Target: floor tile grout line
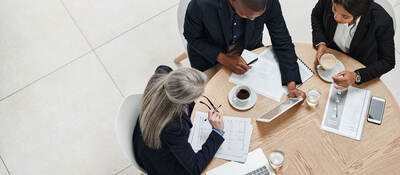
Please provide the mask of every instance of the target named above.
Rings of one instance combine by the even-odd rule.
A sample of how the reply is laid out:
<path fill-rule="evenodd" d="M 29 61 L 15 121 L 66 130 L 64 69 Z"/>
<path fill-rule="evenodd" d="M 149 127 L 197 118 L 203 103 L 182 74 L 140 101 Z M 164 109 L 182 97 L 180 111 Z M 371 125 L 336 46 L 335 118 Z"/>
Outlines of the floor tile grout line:
<path fill-rule="evenodd" d="M 68 8 L 66 6 L 63 0 L 59 0 L 69 16 L 81 34 L 91 49 L 91 50 L 95 55 L 97 59 L 100 63 L 102 66 L 104 70 L 111 80 L 117 90 L 123 98 L 125 97 L 122 92 L 120 88 L 117 84 L 116 82 L 104 64 L 101 60 L 100 58 L 93 48 L 93 46 L 90 42 L 86 35 L 85 35 L 83 31 L 78 24 L 76 20 L 72 15 Z"/>
<path fill-rule="evenodd" d="M 10 94 L 4 97 L 0 97 L 0 102 L 12 96 L 25 89 L 39 81 L 49 76 L 54 73 L 71 64 L 88 55 L 93 52 L 90 50 L 89 50 L 77 58 L 74 59 L 68 62 L 67 63 L 60 66 L 54 70 L 42 76 L 35 80 L 34 80 L 23 87 L 18 89 Z"/>
<path fill-rule="evenodd" d="M 134 164 L 129 164 L 128 166 L 120 170 L 113 175 L 117 175 L 121 173 L 132 166 Z"/>
<path fill-rule="evenodd" d="M 6 169 L 6 170 L 8 174 L 9 175 L 11 175 L 11 173 L 8 168 L 7 165 L 6 165 L 4 160 L 3 159 L 1 155 L 0 154 L 0 158 L 2 162 L 2 163 Z"/>
<path fill-rule="evenodd" d="M 160 12 L 153 16 L 152 16 L 144 21 L 136 25 L 121 33 L 109 40 L 95 47 L 94 50 L 96 50 L 111 42 L 116 39 L 125 34 L 137 28 L 157 17 L 173 8 L 177 6 L 180 3 L 177 3 Z"/>
<path fill-rule="evenodd" d="M 100 63 L 104 70 L 108 75 L 115 86 L 119 92 L 121 96 L 121 97 L 125 98 L 125 96 L 122 91 L 119 87 L 114 79 L 114 77 L 113 79 L 111 74 L 112 73 L 110 73 L 105 65 L 95 50 L 92 50 L 98 61 Z"/>
<path fill-rule="evenodd" d="M 9 171 L 8 168 L 6 164 L 0 154 L 0 158 L 1 162 L 0 163 L 2 163 L 6 169 L 8 175 L 11 175 L 10 169 Z"/>

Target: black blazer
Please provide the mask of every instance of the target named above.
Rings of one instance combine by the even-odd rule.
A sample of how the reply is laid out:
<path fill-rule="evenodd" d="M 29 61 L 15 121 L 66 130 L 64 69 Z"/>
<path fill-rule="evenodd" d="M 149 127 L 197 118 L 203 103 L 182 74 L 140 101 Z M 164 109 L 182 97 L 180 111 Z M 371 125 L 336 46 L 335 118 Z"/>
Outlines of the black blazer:
<path fill-rule="evenodd" d="M 355 34 L 351 43 L 348 55 L 357 60 L 366 66 L 366 68 L 357 69 L 361 76 L 361 83 L 371 80 L 380 76 L 394 68 L 395 64 L 395 57 L 394 34 L 393 22 L 391 16 L 379 5 L 374 2 L 366 15 L 362 16 L 356 30 Z M 312 12 L 312 27 L 313 31 L 312 34 L 314 47 L 321 42 L 325 42 L 329 48 L 341 51 L 333 40 L 337 25 L 332 10 L 332 0 L 319 0 Z"/>
<path fill-rule="evenodd" d="M 230 0 L 192 0 L 188 6 L 185 18 L 184 29 L 184 35 L 188 43 L 187 48 L 190 62 L 192 67 L 197 69 L 203 71 L 217 64 L 216 59 L 219 53 L 226 53 L 229 46 L 228 35 L 232 29 L 230 25 L 230 11 L 228 4 Z M 254 21 L 245 19 L 244 42 L 244 48 L 248 50 L 252 50 L 263 46 L 262 41 L 264 27 L 264 23 L 267 26 L 271 39 L 274 51 L 278 58 L 282 79 L 284 85 L 291 81 L 295 81 L 297 83 L 301 83 L 301 79 L 297 62 L 297 58 L 292 41 L 283 18 L 280 5 L 278 0 L 267 0 L 266 10 L 264 14 L 258 17 Z"/>
<path fill-rule="evenodd" d="M 146 170 L 149 175 L 176 175 L 187 174 L 196 175 L 202 172 L 212 159 L 223 142 L 224 138 L 214 131 L 211 132 L 207 140 L 203 145 L 201 150 L 195 153 L 188 141 L 189 134 L 192 124 L 190 120 L 190 116 L 193 110 L 194 103 L 189 105 L 188 116 L 184 111 L 181 120 L 178 118 L 168 123 L 164 128 L 160 136 L 162 143 L 162 149 L 150 149 L 144 142 L 140 128 L 139 119 L 134 130 L 133 138 L 134 152 L 136 160 L 139 166 Z M 156 73 L 167 73 L 173 70 L 165 66 L 160 66 L 156 71 Z"/>

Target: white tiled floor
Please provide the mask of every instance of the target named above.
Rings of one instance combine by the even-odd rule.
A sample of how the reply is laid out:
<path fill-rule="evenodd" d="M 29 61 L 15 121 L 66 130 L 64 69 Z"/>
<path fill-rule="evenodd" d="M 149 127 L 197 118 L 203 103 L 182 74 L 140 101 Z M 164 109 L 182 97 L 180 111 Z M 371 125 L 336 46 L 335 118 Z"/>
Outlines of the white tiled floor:
<path fill-rule="evenodd" d="M 0 175 L 9 175 L 7 168 L 12 175 L 89 174 L 104 175 L 117 174 L 121 175 L 138 174 L 138 172 L 123 156 L 115 139 L 114 121 L 119 105 L 123 98 L 119 91 L 125 96 L 132 93 L 141 93 L 149 77 L 157 65 L 164 64 L 176 67 L 171 60 L 184 51 L 178 32 L 176 18 L 177 0 L 158 1 L 154 0 L 141 1 L 137 0 L 62 0 L 58 1 L 44 0 L 33 1 L 5 0 L 0 7 L 0 125 L 0 155 L 4 162 L 0 161 Z M 316 1 L 281 0 L 283 12 L 294 42 L 311 43 L 310 13 Z M 396 96 L 400 100 L 400 84 L 398 80 L 400 70 L 398 65 L 395 70 L 383 76 L 383 80 Z M 389 0 L 396 5 L 398 32 L 400 34 L 400 0 Z M 400 36 L 396 36 L 397 59 L 400 60 Z M 265 33 L 264 42 L 270 44 L 268 34 Z M 188 66 L 187 58 L 182 65 Z"/>
<path fill-rule="evenodd" d="M 131 0 L 62 0 L 69 11 L 91 44 L 96 47 L 126 31 L 139 24 L 144 22 L 153 16 L 158 14 L 168 8 L 177 4 L 179 0 L 145 0 L 143 1 Z"/>
<path fill-rule="evenodd" d="M 1 154 L 7 166 L 12 174 L 63 174 L 67 175 L 76 174 L 111 174 L 116 172 L 130 164 L 120 152 L 115 136 L 114 127 L 114 118 L 122 98 L 114 86 L 96 57 L 91 53 L 85 56 L 14 95 L 0 102 L 0 113 L 2 117 L 0 137 Z"/>
<path fill-rule="evenodd" d="M 148 79 L 153 73 L 157 65 L 163 64 L 172 66 L 173 64 L 172 59 L 184 51 L 180 37 L 177 31 L 177 21 L 169 19 L 176 19 L 177 13 L 177 5 L 161 15 L 154 18 L 146 23 L 127 33 L 122 37 L 116 39 L 104 46 L 96 50 L 97 53 L 103 61 L 105 65 L 116 82 L 121 89 L 124 95 L 135 93 L 141 93 L 145 86 Z M 162 25 L 162 30 L 155 33 L 153 29 L 158 27 Z"/>
<path fill-rule="evenodd" d="M 52 71 L 56 68 L 76 58 L 89 51 L 90 48 L 75 26 L 63 7 L 58 1 L 50 0 L 31 1 L 17 0 L 5 0 L 0 7 L 0 34 L 1 38 L 0 47 L 0 82 L 1 86 L 0 91 L 0 99 L 5 97 Z"/>

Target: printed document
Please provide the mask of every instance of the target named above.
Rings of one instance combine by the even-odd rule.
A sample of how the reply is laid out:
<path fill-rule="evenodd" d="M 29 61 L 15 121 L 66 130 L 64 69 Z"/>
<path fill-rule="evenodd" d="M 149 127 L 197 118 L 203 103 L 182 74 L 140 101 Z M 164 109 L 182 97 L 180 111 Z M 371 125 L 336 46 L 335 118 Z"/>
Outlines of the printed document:
<path fill-rule="evenodd" d="M 236 161 L 239 162 L 245 162 L 247 158 L 250 142 L 252 130 L 251 119 L 247 118 L 223 116 L 224 126 L 225 135 L 223 136 L 225 140 L 217 152 L 215 157 L 223 159 Z M 195 152 L 201 151 L 202 146 L 206 141 L 208 137 L 212 130 L 212 128 L 208 120 L 208 114 L 203 112 L 196 111 L 195 115 L 194 124 L 191 132 L 189 136 L 189 142 Z"/>
<path fill-rule="evenodd" d="M 327 131 L 331 132 L 347 137 L 357 140 L 361 140 L 361 138 L 365 121 L 368 111 L 371 98 L 371 93 L 370 91 L 357 88 L 351 86 L 346 90 L 338 90 L 334 88 L 334 84 L 332 84 L 330 89 L 329 98 L 326 106 L 324 115 L 323 120 L 321 124 L 321 129 Z"/>

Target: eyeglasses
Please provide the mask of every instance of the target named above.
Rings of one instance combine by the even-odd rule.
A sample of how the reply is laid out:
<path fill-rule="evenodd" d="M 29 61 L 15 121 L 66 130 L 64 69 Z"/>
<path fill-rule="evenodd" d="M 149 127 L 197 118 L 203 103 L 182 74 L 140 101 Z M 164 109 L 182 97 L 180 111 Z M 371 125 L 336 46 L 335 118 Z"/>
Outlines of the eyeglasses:
<path fill-rule="evenodd" d="M 203 97 L 210 103 L 211 107 L 206 103 L 202 101 L 199 102 L 202 104 L 203 104 L 210 110 L 214 109 L 216 112 L 220 112 L 218 110 L 222 105 L 217 106 L 219 107 L 215 107 L 215 106 L 208 97 L 203 95 L 202 97 Z"/>

